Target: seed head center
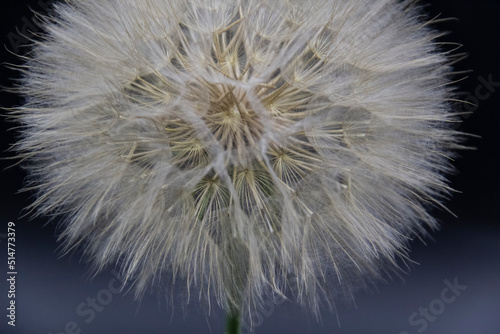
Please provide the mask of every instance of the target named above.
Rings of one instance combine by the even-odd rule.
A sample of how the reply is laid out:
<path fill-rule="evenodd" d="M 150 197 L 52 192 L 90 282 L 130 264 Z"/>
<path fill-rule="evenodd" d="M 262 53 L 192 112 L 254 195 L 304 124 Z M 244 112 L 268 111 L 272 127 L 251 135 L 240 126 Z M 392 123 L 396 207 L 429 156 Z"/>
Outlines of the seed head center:
<path fill-rule="evenodd" d="M 205 122 L 211 130 L 215 138 L 224 148 L 227 151 L 235 150 L 240 151 L 239 155 L 247 153 L 244 150 L 249 150 L 257 144 L 261 137 L 263 132 L 262 122 L 249 101 L 244 90 L 234 87 L 224 85 L 216 90 L 211 98 L 210 106 L 205 118 Z"/>

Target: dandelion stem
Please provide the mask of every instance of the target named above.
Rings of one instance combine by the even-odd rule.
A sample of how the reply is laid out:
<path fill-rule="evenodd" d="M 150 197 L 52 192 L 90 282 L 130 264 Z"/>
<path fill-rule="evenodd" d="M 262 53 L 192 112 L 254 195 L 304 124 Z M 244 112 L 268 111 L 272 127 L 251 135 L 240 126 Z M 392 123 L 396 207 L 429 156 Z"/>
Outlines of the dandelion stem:
<path fill-rule="evenodd" d="M 231 310 L 231 311 L 227 313 L 226 320 L 226 334 L 241 334 L 240 325 L 240 312 L 237 310 Z"/>

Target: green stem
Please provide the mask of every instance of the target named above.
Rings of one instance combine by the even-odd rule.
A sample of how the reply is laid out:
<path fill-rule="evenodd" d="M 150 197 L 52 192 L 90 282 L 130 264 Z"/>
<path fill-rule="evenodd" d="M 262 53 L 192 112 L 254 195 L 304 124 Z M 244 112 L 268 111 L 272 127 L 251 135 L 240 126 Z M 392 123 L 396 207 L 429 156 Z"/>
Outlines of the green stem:
<path fill-rule="evenodd" d="M 231 311 L 233 312 L 228 312 L 226 318 L 226 334 L 239 334 L 241 333 L 240 328 L 240 313 L 237 311 Z"/>

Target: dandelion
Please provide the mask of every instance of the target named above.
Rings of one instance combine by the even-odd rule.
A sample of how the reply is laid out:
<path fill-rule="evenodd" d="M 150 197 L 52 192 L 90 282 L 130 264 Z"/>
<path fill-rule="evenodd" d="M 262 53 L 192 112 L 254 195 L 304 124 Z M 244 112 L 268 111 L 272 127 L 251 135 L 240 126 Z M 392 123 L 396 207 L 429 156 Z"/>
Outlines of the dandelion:
<path fill-rule="evenodd" d="M 396 266 L 396 259 L 406 256 L 407 241 L 437 226 L 428 209 L 439 206 L 450 190 L 444 175 L 452 170 L 450 160 L 461 136 L 454 129 L 455 116 L 450 110 L 450 57 L 437 49 L 436 33 L 422 19 L 421 9 L 411 1 L 383 0 L 323 0 L 311 2 L 292 0 L 74 0 L 55 5 L 55 15 L 45 19 L 46 34 L 37 42 L 24 67 L 22 83 L 18 88 L 28 101 L 16 111 L 22 124 L 22 140 L 16 145 L 30 176 L 27 188 L 39 193 L 33 207 L 40 213 L 64 218 L 61 237 L 67 250 L 80 246 L 98 270 L 118 262 L 126 279 L 133 282 L 139 295 L 151 286 L 184 281 L 187 293 L 209 301 L 212 297 L 229 312 L 247 317 L 264 299 L 293 293 L 293 297 L 317 313 L 321 304 L 332 306 L 337 296 L 351 294 L 354 288 Z"/>

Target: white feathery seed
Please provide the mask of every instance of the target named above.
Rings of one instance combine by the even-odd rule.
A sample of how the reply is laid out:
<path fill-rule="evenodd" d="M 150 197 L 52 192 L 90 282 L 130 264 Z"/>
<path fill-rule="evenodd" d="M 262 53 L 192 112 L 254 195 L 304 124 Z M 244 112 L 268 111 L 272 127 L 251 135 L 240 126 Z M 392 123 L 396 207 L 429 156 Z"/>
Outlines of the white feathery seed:
<path fill-rule="evenodd" d="M 182 282 L 206 301 L 214 296 L 222 307 L 249 314 L 265 299 L 293 292 L 293 297 L 317 313 L 319 304 L 333 305 L 332 296 L 349 295 L 356 286 L 395 267 L 398 257 L 406 257 L 406 242 L 438 226 L 427 210 L 440 204 L 450 191 L 444 175 L 452 170 L 450 159 L 460 140 L 449 101 L 452 96 L 450 56 L 438 49 L 437 34 L 422 17 L 422 10 L 411 1 L 383 0 L 329 0 L 311 1 L 285 0 L 73 0 L 55 5 L 55 16 L 45 19 L 46 34 L 36 42 L 24 68 L 20 91 L 28 100 L 19 110 L 22 138 L 16 147 L 29 173 L 28 189 L 35 189 L 39 195 L 33 206 L 38 213 L 64 218 L 62 237 L 67 250 L 80 246 L 98 270 L 118 262 L 126 278 L 133 281 L 140 295 L 148 286 Z"/>

